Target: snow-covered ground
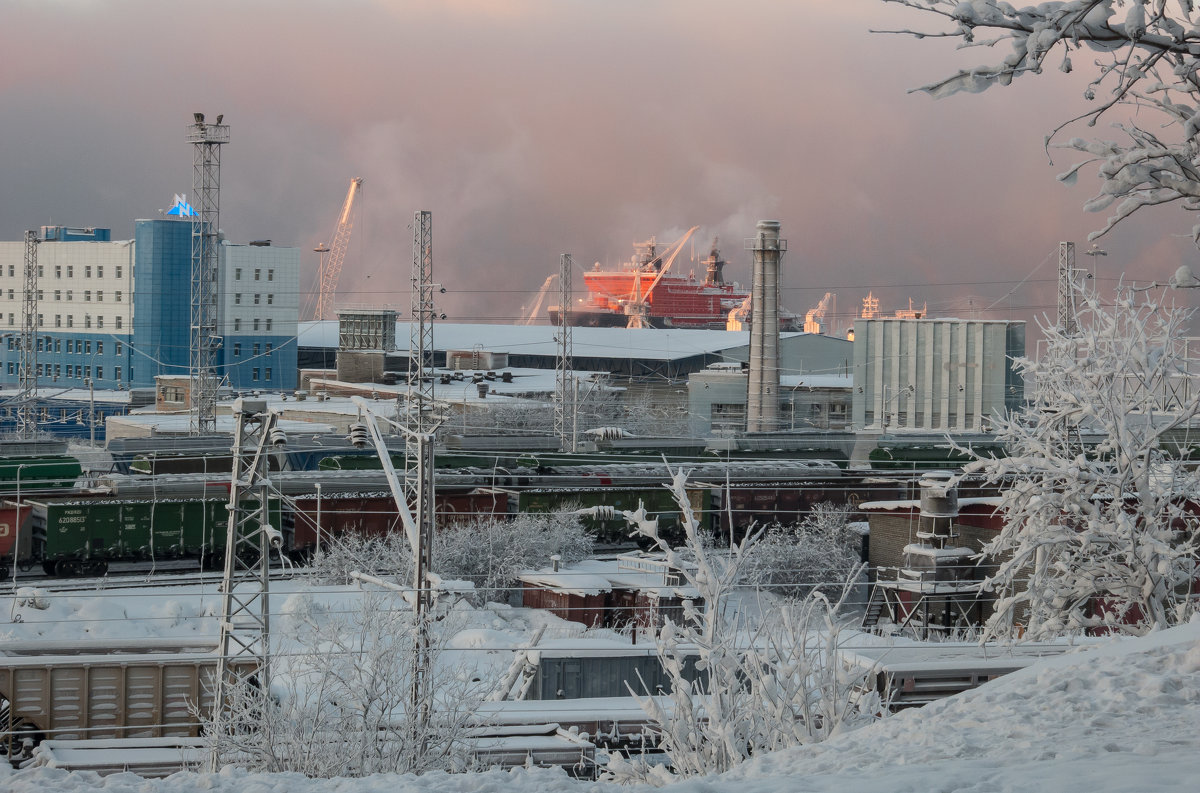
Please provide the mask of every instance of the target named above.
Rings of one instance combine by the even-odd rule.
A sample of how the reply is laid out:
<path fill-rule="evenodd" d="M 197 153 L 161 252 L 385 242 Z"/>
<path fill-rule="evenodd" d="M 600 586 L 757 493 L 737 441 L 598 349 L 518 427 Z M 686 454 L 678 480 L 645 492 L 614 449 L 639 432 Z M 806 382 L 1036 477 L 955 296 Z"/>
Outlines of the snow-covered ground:
<path fill-rule="evenodd" d="M 681 782 L 670 788 L 681 793 L 826 791 L 840 793 L 887 791 L 1041 791 L 1095 793 L 1102 791 L 1188 791 L 1200 775 L 1200 622 L 1137 639 L 1120 639 L 1068 655 L 1053 657 L 977 689 L 818 744 L 755 759 L 721 777 Z M 419 791 L 430 793 L 545 793 L 565 791 L 630 791 L 613 783 L 577 782 L 557 771 L 523 770 L 460 775 L 378 776 L 360 780 L 309 780 L 297 775 L 252 775 L 230 768 L 219 774 L 180 774 L 153 782 L 126 774 L 103 777 L 41 768 L 10 773 L 0 766 L 0 792 L 92 791 L 154 793 L 404 793 Z M 24 608 L 26 623 L 11 626 L 10 637 L 35 635 L 65 637 L 64 618 L 88 615 L 82 600 L 55 602 L 38 630 L 36 616 Z M 191 597 L 178 597 L 176 607 L 160 601 L 157 636 L 185 630 L 205 608 L 193 606 Z M 110 625 L 108 607 L 93 607 L 91 627 Z M 492 648 L 517 638 L 504 630 L 487 637 Z M 120 608 L 143 611 L 130 596 Z M 462 636 L 479 639 L 482 631 Z M 496 628 L 507 621 L 498 615 Z"/>

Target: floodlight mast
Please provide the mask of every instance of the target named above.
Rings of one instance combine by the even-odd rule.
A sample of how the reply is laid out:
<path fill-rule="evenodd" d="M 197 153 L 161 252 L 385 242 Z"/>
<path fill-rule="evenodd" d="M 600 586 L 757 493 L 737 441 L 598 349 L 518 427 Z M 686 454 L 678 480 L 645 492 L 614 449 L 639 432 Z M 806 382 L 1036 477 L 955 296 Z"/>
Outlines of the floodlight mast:
<path fill-rule="evenodd" d="M 37 321 L 39 306 L 37 296 L 38 279 L 37 258 L 39 239 L 36 230 L 26 230 L 25 240 L 22 329 L 19 339 L 20 345 L 19 395 L 18 399 L 19 435 L 24 441 L 34 438 L 37 432 L 36 407 L 37 385 L 37 344 L 38 325 Z"/>

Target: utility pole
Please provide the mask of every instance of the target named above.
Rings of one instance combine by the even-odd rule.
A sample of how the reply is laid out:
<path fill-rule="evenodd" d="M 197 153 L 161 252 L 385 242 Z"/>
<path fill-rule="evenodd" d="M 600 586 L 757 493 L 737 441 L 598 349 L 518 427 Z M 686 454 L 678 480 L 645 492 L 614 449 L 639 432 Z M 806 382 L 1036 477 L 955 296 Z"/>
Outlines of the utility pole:
<path fill-rule="evenodd" d="M 219 211 L 221 146 L 229 141 L 229 125 L 222 125 L 223 115 L 218 115 L 214 123 L 206 123 L 204 113 L 194 113 L 194 124 L 188 128 L 188 139 L 193 145 L 193 198 L 196 212 L 192 217 L 190 337 L 190 431 L 194 436 L 215 433 L 215 408 L 218 392 L 217 363 L 220 341 L 217 325 L 217 286 L 219 263 Z"/>
<path fill-rule="evenodd" d="M 19 405 L 19 436 L 26 441 L 36 436 L 37 426 L 36 416 L 37 378 L 37 364 L 36 341 L 38 330 L 38 315 L 39 305 L 37 297 L 38 277 L 37 255 L 39 240 L 36 230 L 27 230 L 25 234 L 25 241 L 22 331 L 20 338 Z"/>
<path fill-rule="evenodd" d="M 575 420 L 577 408 L 574 370 L 572 328 L 567 317 L 571 306 L 573 259 L 571 254 L 560 254 L 559 282 L 560 286 L 558 342 L 559 346 L 556 367 L 556 385 L 554 397 L 554 407 L 555 429 L 560 441 L 560 452 L 574 452 L 576 448 Z"/>
<path fill-rule="evenodd" d="M 222 604 L 218 652 L 219 657 L 214 704 L 212 770 L 220 769 L 223 740 L 231 731 L 244 728 L 228 719 L 230 703 L 250 697 L 262 697 L 261 706 L 267 707 L 270 688 L 269 553 L 282 547 L 282 534 L 270 521 L 269 500 L 268 457 L 271 447 L 283 446 L 287 439 L 277 427 L 277 414 L 267 411 L 265 401 L 239 399 L 234 402 L 235 434 L 226 537 L 224 573 L 221 586 Z"/>

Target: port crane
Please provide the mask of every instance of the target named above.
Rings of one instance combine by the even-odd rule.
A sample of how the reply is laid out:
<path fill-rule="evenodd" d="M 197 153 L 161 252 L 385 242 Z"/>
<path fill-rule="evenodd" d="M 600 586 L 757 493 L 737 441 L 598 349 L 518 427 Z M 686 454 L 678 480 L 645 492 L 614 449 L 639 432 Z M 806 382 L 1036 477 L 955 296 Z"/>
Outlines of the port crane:
<path fill-rule="evenodd" d="M 627 328 L 646 328 L 651 327 L 649 320 L 650 295 L 666 273 L 691 236 L 698 230 L 700 226 L 693 226 L 671 248 L 669 253 L 649 287 L 642 293 L 641 288 L 641 281 L 644 268 L 640 266 L 638 272 L 633 291 L 624 302 L 624 310 L 628 319 Z M 654 262 L 652 241 L 649 245 L 651 255 L 649 262 Z"/>
<path fill-rule="evenodd" d="M 327 253 L 320 267 L 318 280 L 319 290 L 313 317 L 319 320 L 333 318 L 333 303 L 338 282 L 348 247 L 353 226 L 353 217 L 352 212 L 357 195 L 361 190 L 363 178 L 352 178 L 330 245 L 319 245 L 314 250 L 319 253 Z"/>

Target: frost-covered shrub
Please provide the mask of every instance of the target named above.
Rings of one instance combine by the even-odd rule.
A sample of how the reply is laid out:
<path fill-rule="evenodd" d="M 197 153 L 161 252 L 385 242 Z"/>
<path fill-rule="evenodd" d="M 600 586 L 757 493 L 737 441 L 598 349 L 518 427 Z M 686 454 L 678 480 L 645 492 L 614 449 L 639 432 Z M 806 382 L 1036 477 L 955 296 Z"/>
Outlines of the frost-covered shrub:
<path fill-rule="evenodd" d="M 519 570 L 547 566 L 552 555 L 558 555 L 565 565 L 580 561 L 591 555 L 595 542 L 577 517 L 566 511 L 548 514 L 520 514 L 511 519 L 487 519 L 471 524 L 440 527 L 435 531 L 432 553 L 432 570 L 444 579 L 466 580 L 476 584 L 471 599 L 479 601 L 507 601 Z M 356 571 L 385 576 L 398 576 L 401 582 L 411 582 L 413 565 L 411 549 L 404 534 L 398 532 L 392 535 L 371 537 L 343 536 L 330 543 L 328 551 L 313 559 L 312 569 L 317 580 L 333 583 L 350 583 L 349 572 Z"/>
<path fill-rule="evenodd" d="M 833 597 L 843 589 L 849 578 L 859 568 L 861 537 L 849 528 L 849 509 L 829 503 L 822 503 L 814 506 L 809 516 L 799 523 L 786 526 L 777 523 L 767 528 L 753 545 L 742 563 L 742 583 L 761 588 L 792 599 L 805 597 L 816 590 Z"/>

